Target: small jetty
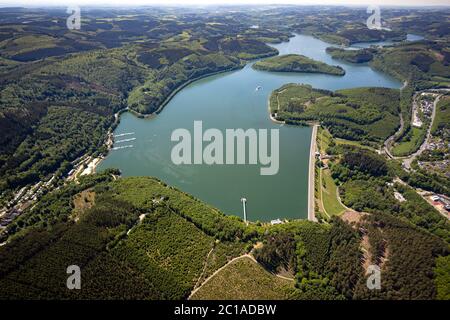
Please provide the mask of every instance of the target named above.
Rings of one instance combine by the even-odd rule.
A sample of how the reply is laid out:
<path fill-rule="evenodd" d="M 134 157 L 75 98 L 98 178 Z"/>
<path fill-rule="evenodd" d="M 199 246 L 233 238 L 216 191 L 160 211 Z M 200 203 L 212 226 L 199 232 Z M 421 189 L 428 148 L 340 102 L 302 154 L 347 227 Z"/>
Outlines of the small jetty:
<path fill-rule="evenodd" d="M 134 146 L 131 144 L 127 144 L 129 145 L 121 145 L 113 147 L 112 150 L 119 150 L 128 148 L 132 148 Z M 116 145 L 122 143 L 128 142 L 136 140 L 135 136 L 130 138 L 126 138 L 121 140 L 115 141 L 115 143 Z M 130 132 L 126 133 L 117 134 L 113 137 L 123 137 L 132 135 L 136 134 L 133 132 Z"/>
<path fill-rule="evenodd" d="M 131 148 L 134 146 L 132 145 L 126 145 L 124 146 L 120 146 L 112 148 L 112 150 L 118 150 L 127 148 Z"/>
<path fill-rule="evenodd" d="M 116 141 L 116 143 L 120 143 L 132 141 L 136 140 L 136 138 L 134 137 L 132 138 L 130 138 Z"/>
<path fill-rule="evenodd" d="M 123 133 L 114 135 L 114 137 L 120 137 L 129 135 L 133 135 L 136 133 L 132 132 L 128 132 L 130 133 Z"/>

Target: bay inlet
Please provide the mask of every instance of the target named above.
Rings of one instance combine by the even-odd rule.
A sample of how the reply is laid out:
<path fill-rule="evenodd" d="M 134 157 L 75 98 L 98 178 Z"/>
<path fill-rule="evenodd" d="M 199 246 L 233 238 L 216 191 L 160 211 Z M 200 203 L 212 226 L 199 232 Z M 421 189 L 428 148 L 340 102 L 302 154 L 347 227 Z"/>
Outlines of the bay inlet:
<path fill-rule="evenodd" d="M 335 76 L 322 74 L 278 73 L 253 70 L 251 61 L 242 69 L 204 78 L 188 85 L 178 92 L 155 118 L 139 118 L 128 112 L 121 114 L 120 123 L 115 131 L 116 135 L 133 132 L 132 148 L 120 148 L 121 142 L 116 140 L 114 148 L 99 166 L 98 170 L 112 167 L 119 168 L 124 176 L 154 176 L 173 186 L 196 197 L 228 214 L 242 216 L 242 205 L 240 199 L 244 196 L 247 200 L 247 216 L 250 221 L 268 221 L 279 218 L 284 219 L 308 218 L 308 170 L 312 129 L 308 127 L 296 127 L 276 123 L 270 120 L 267 108 L 268 99 L 272 91 L 287 83 L 305 83 L 317 88 L 332 90 L 368 86 L 379 87 L 400 88 L 402 84 L 394 78 L 371 69 L 367 64 L 355 65 L 332 59 L 325 51 L 329 44 L 307 35 L 297 35 L 288 42 L 273 45 L 281 54 L 296 53 L 333 65 L 339 65 L 346 70 L 345 76 Z M 192 128 L 194 121 L 202 121 L 205 130 L 209 128 L 216 128 L 225 132 L 226 129 L 279 129 L 279 170 L 277 174 L 268 176 L 260 175 L 260 165 L 174 165 L 171 160 L 171 151 L 174 144 L 171 140 L 171 135 L 174 130 L 181 128 Z"/>

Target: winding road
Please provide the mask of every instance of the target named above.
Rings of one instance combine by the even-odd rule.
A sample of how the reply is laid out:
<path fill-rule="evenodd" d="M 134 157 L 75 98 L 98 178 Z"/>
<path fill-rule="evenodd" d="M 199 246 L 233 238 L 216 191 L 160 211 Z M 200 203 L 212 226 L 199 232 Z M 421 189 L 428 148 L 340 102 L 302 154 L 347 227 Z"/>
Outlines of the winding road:
<path fill-rule="evenodd" d="M 402 115 L 400 112 L 400 126 L 398 130 L 384 142 L 384 151 L 390 158 L 395 159 L 399 159 L 403 160 L 403 164 L 406 169 L 409 170 L 411 169 L 411 165 L 415 158 L 419 156 L 423 151 L 427 149 L 431 139 L 431 129 L 435 118 L 436 112 L 437 104 L 442 95 L 438 95 L 433 103 L 433 107 L 430 124 L 427 129 L 427 133 L 426 137 L 421 145 L 417 151 L 410 155 L 406 157 L 397 157 L 391 154 L 390 150 L 397 136 L 403 131 L 404 127 L 404 120 Z M 430 90 L 430 92 L 427 91 L 415 93 L 413 100 L 413 104 L 416 104 L 418 102 L 416 100 L 418 95 L 422 93 L 431 93 L 435 94 L 436 92 Z M 411 121 L 413 121 L 413 117 L 411 117 Z M 414 105 L 413 108 L 414 111 Z"/>
<path fill-rule="evenodd" d="M 429 125 L 427 129 L 427 133 L 426 137 L 421 145 L 418 150 L 404 160 L 403 163 L 406 169 L 411 169 L 411 165 L 415 158 L 419 156 L 424 150 L 426 150 L 430 142 L 432 134 L 431 135 L 431 130 L 434 122 L 436 113 L 437 105 L 441 96 L 442 95 L 438 95 L 434 101 L 433 103 L 433 107 L 430 124 Z"/>

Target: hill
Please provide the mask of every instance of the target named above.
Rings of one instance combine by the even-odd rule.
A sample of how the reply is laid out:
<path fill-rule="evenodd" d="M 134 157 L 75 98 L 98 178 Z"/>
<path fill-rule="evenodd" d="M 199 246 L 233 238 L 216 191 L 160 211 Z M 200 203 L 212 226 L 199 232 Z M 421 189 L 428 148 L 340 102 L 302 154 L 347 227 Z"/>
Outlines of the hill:
<path fill-rule="evenodd" d="M 362 63 L 371 61 L 373 58 L 373 49 L 348 50 L 347 50 L 340 48 L 332 47 L 328 47 L 326 50 L 327 53 L 331 55 L 333 59 L 337 59 L 342 60 L 353 63 Z"/>
<path fill-rule="evenodd" d="M 285 55 L 273 57 L 256 62 L 252 67 L 255 69 L 260 70 L 276 72 L 292 72 L 315 73 L 321 73 L 335 75 L 345 75 L 345 70 L 339 66 L 331 66 L 319 61 L 314 60 L 302 55 L 290 54 Z"/>
<path fill-rule="evenodd" d="M 279 120 L 292 124 L 301 124 L 310 121 L 321 121 L 323 125 L 329 128 L 330 132 L 337 137 L 352 140 L 363 141 L 367 143 L 380 143 L 396 130 L 399 122 L 398 111 L 400 99 L 399 90 L 383 88 L 361 88 L 340 90 L 333 92 L 315 89 L 308 85 L 294 84 L 287 84 L 276 90 L 270 96 L 270 112 Z"/>

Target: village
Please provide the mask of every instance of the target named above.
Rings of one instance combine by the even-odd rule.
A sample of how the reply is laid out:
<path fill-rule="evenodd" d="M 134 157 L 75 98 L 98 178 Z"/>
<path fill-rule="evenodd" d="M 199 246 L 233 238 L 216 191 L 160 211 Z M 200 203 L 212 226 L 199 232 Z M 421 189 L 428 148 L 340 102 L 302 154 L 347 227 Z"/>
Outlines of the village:
<path fill-rule="evenodd" d="M 23 187 L 15 193 L 12 199 L 8 201 L 4 207 L 0 211 L 0 233 L 4 229 L 15 219 L 19 216 L 27 209 L 33 206 L 34 203 L 44 195 L 54 190 L 58 190 L 61 186 L 71 181 L 77 181 L 78 177 L 95 173 L 96 168 L 103 158 L 103 156 L 94 157 L 93 155 L 85 154 L 70 162 L 72 168 L 65 176 L 61 177 L 54 173 L 50 178 L 45 181 L 40 181 L 33 185 Z M 114 136 L 111 130 L 106 137 L 105 144 L 108 150 L 113 150 Z"/>

